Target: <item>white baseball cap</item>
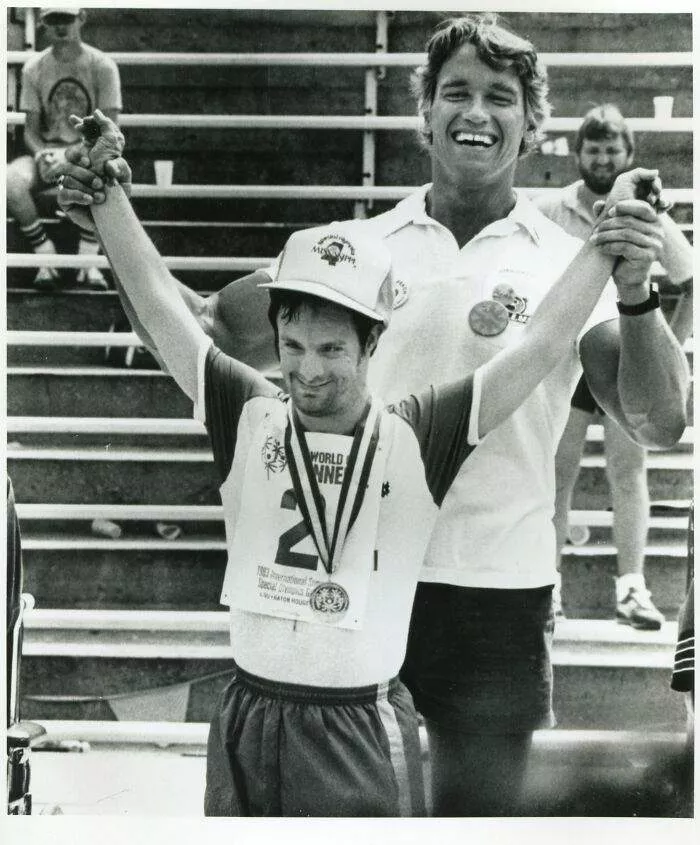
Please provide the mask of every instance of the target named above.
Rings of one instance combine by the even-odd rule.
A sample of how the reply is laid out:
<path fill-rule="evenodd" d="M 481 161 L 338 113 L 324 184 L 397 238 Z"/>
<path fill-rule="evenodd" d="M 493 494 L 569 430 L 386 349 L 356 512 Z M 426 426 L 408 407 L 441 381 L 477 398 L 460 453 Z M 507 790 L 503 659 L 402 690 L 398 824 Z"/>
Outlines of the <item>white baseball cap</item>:
<path fill-rule="evenodd" d="M 81 8 L 77 7 L 42 7 L 39 12 L 39 17 L 41 21 L 48 16 L 53 15 L 66 15 L 74 17 L 80 16 Z"/>
<path fill-rule="evenodd" d="M 286 290 L 302 292 L 330 301 L 382 322 L 387 326 L 391 317 L 394 293 L 390 253 L 383 241 L 359 231 L 357 225 L 342 223 L 297 231 L 290 236 L 279 259 L 276 276 L 272 282 L 258 285 L 271 290 Z"/>

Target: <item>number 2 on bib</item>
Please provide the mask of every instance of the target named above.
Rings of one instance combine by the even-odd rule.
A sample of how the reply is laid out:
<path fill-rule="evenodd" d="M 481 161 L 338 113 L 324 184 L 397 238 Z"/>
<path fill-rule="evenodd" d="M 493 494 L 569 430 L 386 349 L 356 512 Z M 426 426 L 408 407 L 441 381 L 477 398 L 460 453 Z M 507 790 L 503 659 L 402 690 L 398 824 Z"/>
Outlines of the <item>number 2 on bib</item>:
<path fill-rule="evenodd" d="M 291 567 L 315 571 L 318 563 L 317 555 L 295 552 L 291 549 L 310 535 L 311 535 L 303 519 L 280 535 L 274 563 Z M 297 506 L 296 496 L 293 490 L 286 490 L 282 497 L 280 508 L 290 510 L 296 510 Z"/>

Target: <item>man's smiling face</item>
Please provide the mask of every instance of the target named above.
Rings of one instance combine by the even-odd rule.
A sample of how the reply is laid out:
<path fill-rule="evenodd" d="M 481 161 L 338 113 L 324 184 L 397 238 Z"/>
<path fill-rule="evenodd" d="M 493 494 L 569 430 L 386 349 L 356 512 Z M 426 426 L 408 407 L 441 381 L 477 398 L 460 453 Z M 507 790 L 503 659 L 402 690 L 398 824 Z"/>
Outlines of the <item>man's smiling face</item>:
<path fill-rule="evenodd" d="M 431 150 L 434 174 L 441 173 L 451 181 L 479 184 L 502 180 L 507 173 L 511 183 L 526 127 L 524 97 L 521 83 L 513 69 L 498 71 L 481 62 L 473 44 L 465 44 L 444 63 L 437 80 L 435 96 L 430 109 L 429 128 L 432 134 Z"/>

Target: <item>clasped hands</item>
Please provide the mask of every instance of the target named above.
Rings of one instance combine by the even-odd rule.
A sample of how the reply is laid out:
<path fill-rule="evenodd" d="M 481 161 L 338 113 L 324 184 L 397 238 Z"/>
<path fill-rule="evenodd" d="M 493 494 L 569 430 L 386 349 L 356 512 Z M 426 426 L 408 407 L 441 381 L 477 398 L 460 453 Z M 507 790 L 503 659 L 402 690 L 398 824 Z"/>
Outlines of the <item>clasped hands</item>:
<path fill-rule="evenodd" d="M 657 170 L 636 168 L 618 176 L 606 200 L 597 204 L 596 210 L 600 215 L 590 240 L 603 254 L 618 257 L 613 274 L 622 301 L 647 299 L 649 271 L 653 262 L 659 259 L 663 249 L 664 235 L 657 211 L 665 208 L 661 195 L 661 184 Z M 67 150 L 65 160 L 62 164 L 58 202 L 63 211 L 77 224 L 89 230 L 95 229 L 88 206 L 105 202 L 105 185 L 117 182 L 130 194 L 131 170 L 123 155 L 124 137 L 118 126 L 98 109 L 91 116 L 81 119 L 73 115 L 70 119 L 72 124 L 82 135 L 82 142 Z"/>

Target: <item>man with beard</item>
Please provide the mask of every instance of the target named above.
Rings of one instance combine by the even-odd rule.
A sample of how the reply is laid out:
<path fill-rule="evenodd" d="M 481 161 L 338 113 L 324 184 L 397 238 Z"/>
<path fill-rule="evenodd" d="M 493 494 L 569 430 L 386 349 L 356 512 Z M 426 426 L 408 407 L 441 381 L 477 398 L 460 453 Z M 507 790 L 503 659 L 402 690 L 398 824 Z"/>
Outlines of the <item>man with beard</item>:
<path fill-rule="evenodd" d="M 605 432 L 606 454 L 606 471 L 610 486 L 614 516 L 613 535 L 617 550 L 616 617 L 619 622 L 644 630 L 658 630 L 665 619 L 653 603 L 646 585 L 643 571 L 649 512 L 649 496 L 646 474 L 646 449 L 632 440 L 619 425 L 600 408 L 583 375 L 572 397 L 570 416 L 556 455 L 556 489 L 555 522 L 560 568 L 561 550 L 568 535 L 568 517 L 573 491 L 578 475 L 588 425 L 601 418 Z M 634 140 L 632 132 L 616 106 L 605 104 L 592 109 L 586 114 L 577 134 L 575 152 L 581 179 L 550 196 L 536 201 L 537 206 L 548 217 L 575 237 L 586 238 L 592 230 L 596 216 L 593 206 L 608 194 L 617 176 L 632 167 L 634 156 Z M 668 214 L 662 216 L 666 239 L 661 261 L 672 284 L 681 288 L 680 299 L 670 326 L 682 344 L 692 330 L 692 248 L 678 226 Z M 555 589 L 555 600 L 559 617 L 563 615 Z"/>

